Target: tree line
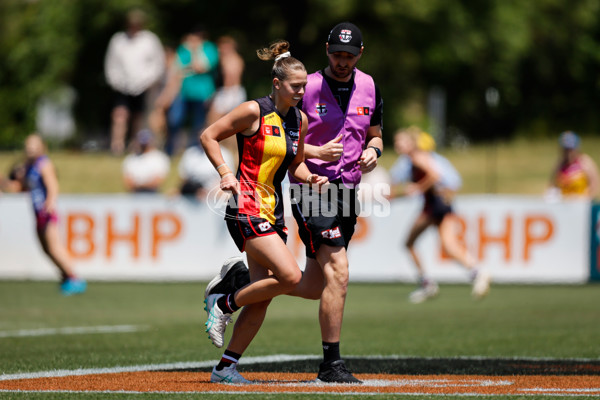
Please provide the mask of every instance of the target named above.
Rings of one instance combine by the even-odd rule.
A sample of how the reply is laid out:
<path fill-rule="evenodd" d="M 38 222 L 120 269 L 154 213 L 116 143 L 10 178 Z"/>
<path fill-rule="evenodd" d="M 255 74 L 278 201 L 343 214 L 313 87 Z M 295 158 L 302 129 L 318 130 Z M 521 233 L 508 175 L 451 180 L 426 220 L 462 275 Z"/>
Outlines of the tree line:
<path fill-rule="evenodd" d="M 411 124 L 432 128 L 428 105 L 431 93 L 441 93 L 445 99 L 444 127 L 449 141 L 454 134 L 475 141 L 497 140 L 517 136 L 549 136 L 569 128 L 587 134 L 596 134 L 600 126 L 598 107 L 600 48 L 600 0 L 582 0 L 575 2 L 552 0 L 523 1 L 519 0 L 376 0 L 365 2 L 338 0 L 302 0 L 283 2 L 276 0 L 211 2 L 204 0 L 59 0 L 47 1 L 3 0 L 0 4 L 0 149 L 19 147 L 25 135 L 35 129 L 36 109 L 40 98 L 66 85 L 74 88 L 77 96 L 74 108 L 78 140 L 108 131 L 111 95 L 103 74 L 103 59 L 110 36 L 122 27 L 124 14 L 132 7 L 141 7 L 151 16 L 149 28 L 159 35 L 164 44 L 175 47 L 188 28 L 202 22 L 214 40 L 223 33 L 235 36 L 248 66 L 243 80 L 251 98 L 263 95 L 270 87 L 269 66 L 255 57 L 254 50 L 280 37 L 290 41 L 293 54 L 303 61 L 310 72 L 326 66 L 324 45 L 329 28 L 341 21 L 350 20 L 362 29 L 366 50 L 358 67 L 373 75 L 384 97 L 384 135 L 389 143 L 394 129 Z"/>

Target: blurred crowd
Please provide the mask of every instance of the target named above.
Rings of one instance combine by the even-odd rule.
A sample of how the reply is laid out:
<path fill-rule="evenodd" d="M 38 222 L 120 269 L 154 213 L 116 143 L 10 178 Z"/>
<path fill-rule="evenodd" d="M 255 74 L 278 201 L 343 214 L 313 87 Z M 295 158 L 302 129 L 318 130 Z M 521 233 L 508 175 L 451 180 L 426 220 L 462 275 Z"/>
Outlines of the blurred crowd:
<path fill-rule="evenodd" d="M 136 8 L 127 14 L 125 29 L 114 34 L 109 42 L 105 58 L 105 74 L 107 82 L 114 92 L 114 101 L 111 115 L 110 150 L 116 157 L 128 152 L 123 163 L 123 175 L 125 186 L 131 192 L 157 192 L 168 175 L 171 159 L 177 155 L 182 155 L 178 169 L 181 181 L 178 190 L 181 194 L 191 195 L 202 198 L 218 176 L 205 155 L 198 138 L 203 129 L 246 100 L 246 92 L 242 84 L 244 61 L 238 51 L 235 39 L 230 36 L 221 36 L 213 43 L 203 25 L 192 26 L 175 48 L 164 46 L 154 33 L 146 29 L 146 15 Z M 230 152 L 224 155 L 231 160 L 235 143 L 229 143 Z"/>
<path fill-rule="evenodd" d="M 244 61 L 238 50 L 236 40 L 230 36 L 222 36 L 213 41 L 203 25 L 192 26 L 177 46 L 164 45 L 156 34 L 147 29 L 147 16 L 141 9 L 132 9 L 126 14 L 123 29 L 115 33 L 107 44 L 104 64 L 105 78 L 113 93 L 110 129 L 108 133 L 108 149 L 114 156 L 124 156 L 122 170 L 124 188 L 131 193 L 152 193 L 161 191 L 171 169 L 177 168 L 179 179 L 177 186 L 166 191 L 170 194 L 180 194 L 203 200 L 209 189 L 217 185 L 219 177 L 205 154 L 198 138 L 203 129 L 248 99 L 243 85 Z M 582 196 L 592 199 L 598 196 L 600 189 L 598 169 L 593 159 L 581 151 L 579 135 L 568 130 L 559 136 L 560 155 L 554 168 L 551 172 L 545 199 L 551 202 L 569 196 Z M 372 183 L 384 182 L 392 185 L 392 195 L 410 194 L 411 168 L 410 157 L 400 151 L 396 139 L 394 148 L 399 158 L 389 171 L 379 167 L 365 178 L 365 182 Z M 460 176 L 448 160 L 435 151 L 436 143 L 431 136 L 416 126 L 398 131 L 396 137 L 402 132 L 418 136 L 417 144 L 420 149 L 431 153 L 435 164 L 440 173 L 440 185 L 455 191 L 460 187 Z M 27 188 L 24 179 L 25 164 L 19 163 L 13 166 L 6 177 L 0 177 L 0 191 L 19 191 Z M 223 155 L 229 165 L 237 165 L 237 152 L 235 140 L 229 140 L 223 148 Z M 177 166 L 171 165 L 176 156 L 179 161 Z"/>

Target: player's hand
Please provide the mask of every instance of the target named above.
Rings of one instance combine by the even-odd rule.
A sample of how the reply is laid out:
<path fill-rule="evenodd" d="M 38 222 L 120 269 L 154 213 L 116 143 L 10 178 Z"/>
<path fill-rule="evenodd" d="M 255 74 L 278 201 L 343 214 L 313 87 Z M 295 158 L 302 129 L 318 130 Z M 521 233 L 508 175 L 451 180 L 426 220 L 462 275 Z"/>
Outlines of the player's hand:
<path fill-rule="evenodd" d="M 342 133 L 334 139 L 321 146 L 319 152 L 319 158 L 324 161 L 337 161 L 341 157 L 343 150 L 343 144 L 339 142 L 341 141 L 343 137 Z"/>
<path fill-rule="evenodd" d="M 43 207 L 45 212 L 49 214 L 51 214 L 55 212 L 56 208 L 55 202 L 48 199 L 46 199 L 46 200 Z"/>
<path fill-rule="evenodd" d="M 220 185 L 220 189 L 224 191 L 229 191 L 233 193 L 234 194 L 239 195 L 240 193 L 240 186 L 238 181 L 232 173 L 229 173 L 224 175 L 221 179 Z"/>
<path fill-rule="evenodd" d="M 312 175 L 311 182 L 311 187 L 316 190 L 320 193 L 322 193 L 329 184 L 329 180 L 326 176 Z"/>
<path fill-rule="evenodd" d="M 377 155 L 376 151 L 372 148 L 368 148 L 363 150 L 362 154 L 358 162 L 360 169 L 362 173 L 367 173 L 372 171 L 377 165 Z"/>

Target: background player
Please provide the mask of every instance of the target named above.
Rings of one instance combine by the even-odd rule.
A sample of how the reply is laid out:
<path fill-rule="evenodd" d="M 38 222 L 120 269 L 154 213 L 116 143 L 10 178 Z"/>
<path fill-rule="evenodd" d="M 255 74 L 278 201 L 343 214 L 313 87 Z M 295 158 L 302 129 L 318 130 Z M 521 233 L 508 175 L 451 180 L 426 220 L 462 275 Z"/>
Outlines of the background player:
<path fill-rule="evenodd" d="M 474 257 L 468 253 L 467 249 L 458 242 L 455 230 L 458 222 L 457 217 L 452 208 L 452 199 L 461 182 L 459 175 L 447 159 L 432 151 L 435 147 L 435 143 L 431 137 L 417 128 L 410 128 L 396 132 L 394 139 L 394 149 L 400 155 L 406 156 L 409 161 L 408 170 L 411 183 L 406 185 L 403 193 L 408 195 L 423 194 L 424 198 L 424 205 L 422 211 L 413 224 L 406 242 L 406 246 L 418 270 L 419 289 L 411 293 L 409 298 L 412 303 L 420 303 L 432 297 L 436 296 L 439 290 L 437 283 L 428 277 L 415 248 L 415 242 L 428 227 L 435 225 L 438 231 L 443 249 L 455 260 L 470 271 L 470 276 L 473 282 L 472 295 L 476 298 L 481 298 L 489 292 L 490 275 L 487 270 L 476 268 Z M 399 183 L 401 174 L 396 171 L 392 176 L 393 183 Z M 393 187 L 392 194 L 399 195 L 397 188 Z M 402 168 L 399 164 L 395 169 Z"/>
<path fill-rule="evenodd" d="M 61 275 L 60 291 L 67 296 L 85 292 L 87 285 L 85 281 L 75 276 L 67 251 L 60 241 L 58 227 L 58 218 L 56 210 L 56 205 L 59 189 L 58 179 L 53 164 L 46 154 L 45 146 L 40 136 L 35 133 L 27 137 L 25 142 L 26 167 L 24 188 L 30 192 L 33 207 L 36 220 L 36 230 L 39 241 L 44 251 L 59 270 Z"/>

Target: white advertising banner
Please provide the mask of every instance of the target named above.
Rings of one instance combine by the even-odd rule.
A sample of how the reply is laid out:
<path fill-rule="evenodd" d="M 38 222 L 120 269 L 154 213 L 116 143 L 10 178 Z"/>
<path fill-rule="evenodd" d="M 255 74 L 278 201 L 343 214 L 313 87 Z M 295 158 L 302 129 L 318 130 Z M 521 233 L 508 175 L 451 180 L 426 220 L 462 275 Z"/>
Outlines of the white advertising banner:
<path fill-rule="evenodd" d="M 155 195 L 61 195 L 58 207 L 61 238 L 71 257 L 77 273 L 88 280 L 208 280 L 217 273 L 223 260 L 239 253 L 228 233 L 222 216 L 204 204 L 180 198 L 171 198 Z M 461 222 L 457 232 L 459 238 L 471 251 L 481 266 L 489 268 L 495 282 L 548 283 L 571 283 L 586 282 L 589 275 L 589 232 L 590 204 L 586 202 L 545 203 L 542 198 L 513 196 L 459 196 L 454 205 Z M 404 246 L 411 224 L 420 212 L 421 202 L 415 198 L 405 198 L 378 204 L 369 204 L 359 222 L 349 250 L 351 281 L 415 281 L 415 269 Z M 2 195 L 0 199 L 0 279 L 56 279 L 59 275 L 39 246 L 28 195 Z M 463 268 L 443 256 L 435 227 L 430 227 L 417 242 L 417 250 L 429 275 L 442 282 L 468 282 L 468 275 Z M 292 218 L 287 219 L 290 235 L 288 244 L 302 266 L 304 262 L 304 248 L 296 234 L 296 227 Z"/>

